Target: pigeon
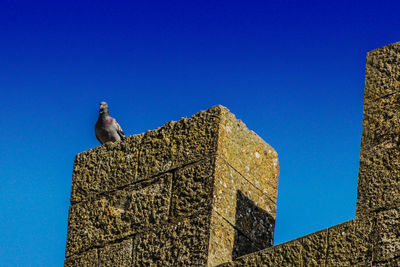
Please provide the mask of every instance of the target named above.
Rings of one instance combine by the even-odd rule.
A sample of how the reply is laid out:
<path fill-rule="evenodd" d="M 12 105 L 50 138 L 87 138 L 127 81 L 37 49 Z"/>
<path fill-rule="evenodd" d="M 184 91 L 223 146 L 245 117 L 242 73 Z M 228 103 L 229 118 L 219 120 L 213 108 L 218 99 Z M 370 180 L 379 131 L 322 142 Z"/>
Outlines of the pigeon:
<path fill-rule="evenodd" d="M 113 142 L 122 140 L 126 139 L 123 131 L 115 118 L 112 118 L 109 114 L 108 106 L 106 102 L 101 102 L 100 105 L 99 116 L 97 121 L 95 125 L 95 133 L 96 137 L 102 145 L 108 142 Z"/>

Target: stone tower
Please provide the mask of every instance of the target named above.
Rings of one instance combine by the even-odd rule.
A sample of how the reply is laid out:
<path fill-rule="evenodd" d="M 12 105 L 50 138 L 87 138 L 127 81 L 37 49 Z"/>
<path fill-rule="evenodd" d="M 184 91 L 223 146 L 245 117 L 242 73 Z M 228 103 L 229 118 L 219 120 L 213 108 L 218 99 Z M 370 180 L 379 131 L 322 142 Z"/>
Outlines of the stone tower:
<path fill-rule="evenodd" d="M 176 122 L 170 122 L 155 130 L 129 137 L 125 141 L 107 144 L 76 155 L 74 166 L 69 216 L 65 266 L 213 266 L 227 262 L 237 257 L 272 246 L 276 211 L 276 202 L 279 170 L 277 152 L 253 132 L 249 130 L 224 107 L 216 106 L 188 118 L 184 118 Z"/>
<path fill-rule="evenodd" d="M 276 152 L 254 133 L 250 131 L 225 108 L 218 106 L 198 113 L 190 118 L 168 123 L 157 129 L 140 135 L 128 137 L 126 141 L 95 148 L 77 155 L 74 165 L 69 219 L 65 266 L 317 266 L 400 266 L 400 43 L 396 43 L 369 52 L 367 56 L 364 98 L 363 125 L 360 160 L 356 215 L 355 219 L 273 247 L 273 239 L 279 166 Z"/>

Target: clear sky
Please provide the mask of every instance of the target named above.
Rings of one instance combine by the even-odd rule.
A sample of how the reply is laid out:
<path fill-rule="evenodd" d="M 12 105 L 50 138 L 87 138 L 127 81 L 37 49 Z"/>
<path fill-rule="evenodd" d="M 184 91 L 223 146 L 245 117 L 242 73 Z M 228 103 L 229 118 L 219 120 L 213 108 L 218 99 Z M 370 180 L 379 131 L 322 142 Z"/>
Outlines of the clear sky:
<path fill-rule="evenodd" d="M 99 145 L 93 131 L 100 101 L 108 101 L 111 115 L 117 118 L 127 135 L 137 134 L 219 104 L 224 105 L 278 151 L 280 163 L 280 176 L 275 240 L 276 244 L 355 218 L 355 210 L 362 114 L 365 58 L 368 51 L 400 40 L 399 1 L 297 1 L 293 0 L 245 1 L 226 0 L 216 1 L 42 1 L 0 0 L 0 207 L 0 266 L 61 266 L 64 258 L 71 179 L 74 156 L 78 153 Z"/>

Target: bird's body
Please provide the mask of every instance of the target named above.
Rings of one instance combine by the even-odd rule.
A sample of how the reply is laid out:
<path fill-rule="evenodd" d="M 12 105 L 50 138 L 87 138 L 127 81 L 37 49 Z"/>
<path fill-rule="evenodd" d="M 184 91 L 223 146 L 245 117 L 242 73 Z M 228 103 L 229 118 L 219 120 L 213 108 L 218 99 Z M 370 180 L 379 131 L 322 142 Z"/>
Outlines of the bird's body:
<path fill-rule="evenodd" d="M 101 101 L 100 105 L 99 116 L 95 126 L 95 134 L 97 138 L 101 144 L 105 144 L 107 142 L 113 142 L 117 141 L 124 140 L 125 136 L 124 133 L 115 118 L 113 118 L 109 115 L 107 103 Z"/>

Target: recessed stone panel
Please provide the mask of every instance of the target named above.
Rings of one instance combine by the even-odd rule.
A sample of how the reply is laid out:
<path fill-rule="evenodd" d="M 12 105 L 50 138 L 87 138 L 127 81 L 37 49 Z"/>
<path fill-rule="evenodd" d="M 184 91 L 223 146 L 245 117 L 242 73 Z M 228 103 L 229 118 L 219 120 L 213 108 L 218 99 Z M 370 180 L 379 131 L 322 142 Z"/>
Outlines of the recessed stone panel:
<path fill-rule="evenodd" d="M 135 185 L 130 188 L 113 192 L 113 194 L 101 196 L 99 199 L 78 203 L 70 206 L 66 256 L 71 255 L 95 246 L 102 246 L 109 242 L 131 235 L 146 228 L 151 226 L 155 227 L 167 221 L 169 212 L 172 174 L 167 173 L 151 181 Z"/>
<path fill-rule="evenodd" d="M 186 217 L 200 212 L 204 214 L 210 214 L 212 201 L 212 189 L 214 177 L 213 178 L 214 170 L 214 159 L 210 158 L 184 167 L 179 169 L 174 173 L 172 194 L 171 213 L 173 218 Z"/>
<path fill-rule="evenodd" d="M 134 241 L 134 255 L 133 266 L 204 266 L 207 262 L 207 256 L 209 236 L 209 218 L 202 216 L 196 216 L 193 218 L 188 218 L 176 223 L 153 228 L 148 231 L 138 234 Z"/>
<path fill-rule="evenodd" d="M 71 203 L 83 201 L 92 198 L 101 193 L 108 192 L 123 186 L 136 182 L 136 172 L 138 160 L 138 148 L 142 135 L 128 136 L 125 141 L 110 143 L 81 153 L 77 155 L 74 163 L 72 184 L 71 191 Z"/>

